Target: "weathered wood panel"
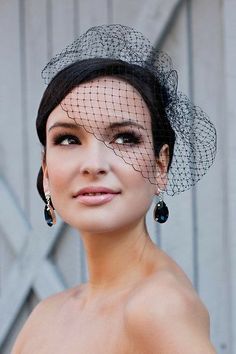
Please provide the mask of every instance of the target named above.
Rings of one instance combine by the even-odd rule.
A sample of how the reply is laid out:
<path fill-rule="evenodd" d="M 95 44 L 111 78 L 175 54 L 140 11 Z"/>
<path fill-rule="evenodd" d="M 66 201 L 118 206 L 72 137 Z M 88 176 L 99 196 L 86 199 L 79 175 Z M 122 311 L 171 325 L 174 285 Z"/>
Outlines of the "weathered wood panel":
<path fill-rule="evenodd" d="M 216 160 L 209 172 L 197 186 L 196 201 L 196 231 L 197 241 L 196 245 L 198 257 L 198 292 L 209 309 L 212 323 L 212 337 L 219 353 L 231 353 L 230 346 L 229 328 L 228 307 L 227 280 L 225 276 L 225 263 L 228 259 L 227 252 L 224 246 L 225 242 L 224 221 L 221 215 L 224 215 L 224 186 L 225 182 L 224 171 L 222 168 L 222 163 L 224 159 L 222 148 L 225 142 L 224 121 L 224 108 L 225 102 L 223 98 L 224 94 L 222 84 L 224 77 L 223 69 L 224 61 L 222 50 L 223 46 L 222 37 L 222 22 L 221 1 L 215 1 L 213 6 L 210 0 L 203 2 L 198 0 L 192 2 L 192 7 L 190 8 L 192 20 L 191 24 L 192 28 L 192 67 L 193 97 L 194 101 L 202 107 L 209 115 L 216 126 L 218 131 L 218 152 Z"/>
<path fill-rule="evenodd" d="M 236 60 L 236 2 L 233 0 L 225 0 L 223 10 L 223 35 L 224 45 L 222 49 L 224 52 L 224 85 L 222 95 L 226 101 L 226 105 L 223 114 L 224 118 L 220 127 L 224 132 L 224 141 L 222 141 L 223 156 L 222 163 L 222 167 L 224 178 L 224 184 L 222 185 L 223 195 L 222 201 L 223 209 L 222 219 L 224 224 L 224 241 L 223 245 L 225 250 L 225 259 L 226 261 L 225 272 L 228 282 L 226 289 L 227 295 L 227 301 L 229 305 L 229 315 L 228 326 L 229 336 L 231 340 L 231 352 L 236 354 L 236 239 L 235 235 L 236 231 L 236 220 L 235 216 L 236 208 L 236 187 L 235 183 L 236 177 L 236 109 L 235 101 L 236 83 L 236 68 L 235 64 Z"/>
<path fill-rule="evenodd" d="M 76 13 L 77 8 L 74 0 L 62 1 L 64 0 L 51 0 L 51 47 L 52 55 L 54 55 L 63 49 L 67 45 L 74 40 L 75 33 L 76 29 L 75 23 L 76 19 Z"/>
<path fill-rule="evenodd" d="M 1 46 L 0 50 L 1 56 L 0 75 L 1 79 L 0 84 L 0 111 L 1 121 L 0 119 L 1 134 L 0 149 L 1 155 L 0 159 L 1 163 L 1 173 L 8 182 L 9 185 L 14 192 L 22 208 L 27 208 L 26 203 L 24 190 L 25 190 L 24 172 L 26 168 L 26 151 L 27 147 L 25 143 L 24 129 L 25 125 L 22 108 L 24 98 L 21 81 L 22 54 L 21 47 L 21 28 L 19 18 L 19 11 L 18 0 L 9 1 L 3 0 L 0 6 L 0 20 L 1 32 L 0 30 Z"/>
<path fill-rule="evenodd" d="M 79 1 L 78 13 L 79 29 L 80 33 L 82 33 L 88 29 L 89 27 L 94 26 L 101 24 L 107 24 L 108 22 L 108 1 L 106 0 L 100 0 L 96 2 L 96 7 L 94 1 L 90 0 L 86 1 Z"/>
<path fill-rule="evenodd" d="M 28 195 L 30 209 L 28 213 L 28 216 L 34 228 L 39 230 L 43 230 L 43 217 L 42 203 L 38 196 L 35 186 L 37 175 L 40 165 L 40 145 L 36 136 L 35 121 L 39 103 L 42 93 L 45 88 L 45 84 L 41 78 L 41 71 L 51 54 L 52 50 L 51 36 L 52 38 L 51 24 L 52 18 L 50 8 L 51 1 L 43 0 L 39 2 L 36 1 L 24 0 L 24 36 L 25 58 L 25 69 L 24 88 L 26 97 L 25 98 L 25 110 L 26 114 L 25 119 L 27 123 L 27 128 L 26 137 L 28 141 L 28 176 L 29 180 L 28 185 Z"/>
<path fill-rule="evenodd" d="M 15 207 L 26 211 L 28 207 L 27 202 L 27 194 L 25 172 L 27 169 L 27 146 L 25 133 L 24 100 L 24 93 L 22 85 L 23 63 L 21 13 L 18 0 L 9 1 L 5 0 L 0 3 L 0 32 L 1 46 L 0 50 L 1 56 L 0 74 L 1 78 L 0 83 L 0 155 L 0 168 L 1 166 L 0 176 L 6 181 L 5 188 L 10 192 L 14 199 Z M 19 233 L 16 235 L 17 228 L 14 222 L 16 215 L 6 215 L 8 204 L 6 198 L 2 198 L 0 204 L 1 223 L 0 230 L 0 244 L 1 254 L 0 265 L 1 269 L 0 274 L 0 299 L 9 276 L 9 269 L 14 260 L 16 249 L 20 250 L 21 247 L 22 225 L 19 225 Z M 22 307 L 21 318 L 12 334 L 18 332 L 29 312 L 28 305 Z M 4 352 L 9 354 L 12 341 L 9 340 L 5 342 Z M 2 327 L 2 312 L 0 315 L 0 327 Z M 12 247 L 13 242 L 15 246 Z"/>
<path fill-rule="evenodd" d="M 176 15 L 178 10 L 182 5 L 185 2 L 181 0 L 162 0 L 157 2 L 152 0 L 149 0 L 142 3 L 142 7 L 138 13 L 136 18 L 134 16 L 134 24 L 133 22 L 134 27 L 138 29 L 143 33 L 147 35 L 151 42 L 160 42 L 169 30 L 169 26 L 172 31 L 172 20 Z"/>

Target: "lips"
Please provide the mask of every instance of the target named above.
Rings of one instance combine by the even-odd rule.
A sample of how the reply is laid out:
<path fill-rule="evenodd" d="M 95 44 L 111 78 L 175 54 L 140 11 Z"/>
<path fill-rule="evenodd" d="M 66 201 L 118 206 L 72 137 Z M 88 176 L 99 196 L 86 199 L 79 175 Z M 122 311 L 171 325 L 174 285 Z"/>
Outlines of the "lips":
<path fill-rule="evenodd" d="M 120 192 L 121 191 L 116 191 L 112 189 L 104 187 L 100 187 L 90 186 L 92 187 L 88 187 L 80 189 L 74 196 L 75 197 L 77 197 L 81 195 L 94 195 L 111 194 L 119 194 Z"/>
<path fill-rule="evenodd" d="M 91 186 L 93 187 L 88 187 L 80 189 L 74 196 L 79 202 L 85 205 L 92 206 L 101 205 L 105 203 L 109 202 L 122 192 L 119 191 L 104 187 L 99 187 Z"/>

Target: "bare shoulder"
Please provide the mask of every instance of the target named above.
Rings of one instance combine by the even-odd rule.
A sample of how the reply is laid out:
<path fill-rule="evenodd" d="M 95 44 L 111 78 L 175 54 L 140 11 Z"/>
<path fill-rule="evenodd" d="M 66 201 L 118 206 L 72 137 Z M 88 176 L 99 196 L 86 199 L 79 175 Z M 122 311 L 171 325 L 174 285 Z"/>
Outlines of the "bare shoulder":
<path fill-rule="evenodd" d="M 207 310 L 194 289 L 189 283 L 179 280 L 177 276 L 173 272 L 166 270 L 162 270 L 157 272 L 144 281 L 132 294 L 127 304 L 127 312 L 131 314 L 136 314 L 139 309 L 146 309 L 151 307 L 161 315 L 163 311 L 166 316 L 167 311 L 172 313 L 186 312 L 195 310 L 208 328 L 209 324 L 209 316 Z"/>
<path fill-rule="evenodd" d="M 22 349 L 27 342 L 29 338 L 35 337 L 41 335 L 44 331 L 46 334 L 53 324 L 53 320 L 54 316 L 57 312 L 70 297 L 74 289 L 70 289 L 65 291 L 55 294 L 45 299 L 38 303 L 38 304 L 31 313 L 20 332 L 17 338 L 13 348 L 11 354 L 20 354 L 22 351 Z"/>
<path fill-rule="evenodd" d="M 161 270 L 149 277 L 133 294 L 127 303 L 126 312 L 127 327 L 134 340 L 137 340 L 137 344 L 145 353 L 162 352 L 174 354 L 175 353 L 195 353 L 192 348 L 196 348 L 196 353 L 202 352 L 211 354 L 216 353 L 210 342 L 210 323 L 208 311 L 189 281 L 170 270 Z"/>

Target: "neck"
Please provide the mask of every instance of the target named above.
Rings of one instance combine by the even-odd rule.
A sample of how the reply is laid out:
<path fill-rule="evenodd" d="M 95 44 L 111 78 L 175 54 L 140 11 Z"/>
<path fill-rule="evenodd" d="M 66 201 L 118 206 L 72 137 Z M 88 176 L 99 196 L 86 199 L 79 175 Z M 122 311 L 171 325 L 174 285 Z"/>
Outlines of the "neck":
<path fill-rule="evenodd" d="M 145 262 L 147 253 L 150 257 L 149 251 L 155 247 L 147 232 L 144 220 L 136 225 L 130 226 L 125 229 L 110 233 L 95 234 L 85 233 L 81 235 L 86 253 L 89 275 L 88 287 L 92 293 L 96 293 L 111 290 L 126 288 L 138 281 L 143 275 L 143 273 L 146 268 Z"/>

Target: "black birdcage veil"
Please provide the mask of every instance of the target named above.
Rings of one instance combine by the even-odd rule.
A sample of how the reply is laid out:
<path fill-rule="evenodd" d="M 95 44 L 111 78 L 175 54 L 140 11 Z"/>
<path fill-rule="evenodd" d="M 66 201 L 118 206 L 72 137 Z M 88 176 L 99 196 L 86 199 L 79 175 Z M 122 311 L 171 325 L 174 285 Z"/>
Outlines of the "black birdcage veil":
<path fill-rule="evenodd" d="M 171 59 L 168 55 L 153 48 L 148 40 L 139 32 L 129 27 L 120 25 L 102 25 L 90 29 L 53 58 L 42 71 L 42 76 L 47 84 L 63 69 L 78 61 L 97 59 L 114 60 L 128 64 L 133 69 L 137 66 L 154 78 L 149 87 L 154 90 L 158 90 L 163 109 L 159 110 L 158 103 L 150 113 L 148 101 L 142 96 L 137 88 L 132 83 L 132 72 L 128 71 L 129 81 L 121 77 L 116 67 L 109 76 L 98 72 L 96 77 L 73 88 L 60 103 L 62 108 L 74 122 L 103 142 L 127 163 L 160 189 L 171 195 L 187 190 L 197 182 L 207 171 L 214 161 L 216 150 L 216 131 L 206 114 L 198 107 L 193 105 L 187 96 L 177 91 L 178 79 L 177 73 L 173 68 Z M 173 147 L 173 156 L 167 173 L 158 170 L 158 166 L 155 162 L 154 145 L 158 145 L 162 146 L 166 144 Z M 159 182 L 163 176 L 163 183 Z M 144 77 L 144 81 L 148 80 Z"/>

